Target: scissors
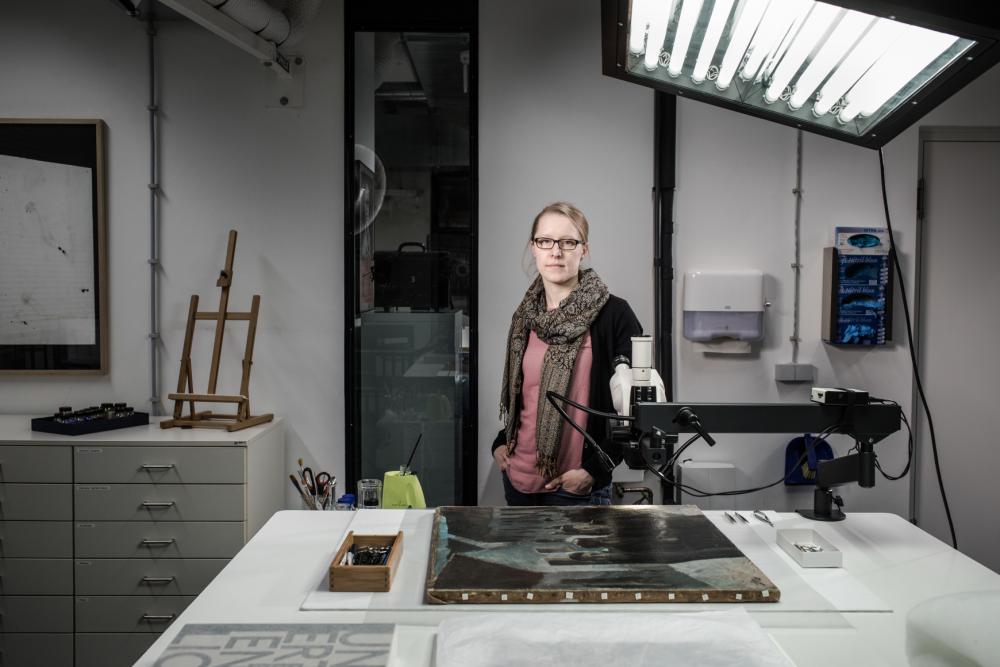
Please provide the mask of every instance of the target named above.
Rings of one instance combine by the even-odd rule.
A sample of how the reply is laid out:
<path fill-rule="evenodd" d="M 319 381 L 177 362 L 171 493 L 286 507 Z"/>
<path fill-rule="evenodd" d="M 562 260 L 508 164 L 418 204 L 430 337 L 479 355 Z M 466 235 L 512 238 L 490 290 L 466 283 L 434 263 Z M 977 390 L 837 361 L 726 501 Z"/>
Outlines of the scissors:
<path fill-rule="evenodd" d="M 330 484 L 332 479 L 331 475 L 324 471 L 322 471 L 316 475 L 314 479 L 316 491 L 316 495 L 321 495 L 325 493 L 326 489 Z"/>

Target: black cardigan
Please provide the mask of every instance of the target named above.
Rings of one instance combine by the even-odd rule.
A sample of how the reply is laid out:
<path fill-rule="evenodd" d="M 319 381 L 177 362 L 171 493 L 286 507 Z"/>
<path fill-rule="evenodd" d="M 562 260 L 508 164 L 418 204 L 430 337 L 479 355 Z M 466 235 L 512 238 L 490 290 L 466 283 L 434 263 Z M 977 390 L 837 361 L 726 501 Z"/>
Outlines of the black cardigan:
<path fill-rule="evenodd" d="M 611 294 L 608 300 L 593 322 L 590 328 L 592 351 L 592 363 L 588 406 L 601 411 L 615 413 L 609 384 L 614 372 L 614 360 L 620 356 L 631 357 L 631 337 L 641 335 L 642 327 L 627 301 Z M 599 453 L 585 441 L 582 466 L 594 479 L 594 488 L 600 488 L 610 483 L 611 474 Z M 622 459 L 621 448 L 614 446 L 607 439 L 606 419 L 589 415 L 586 430 L 617 465 Z M 506 443 L 505 430 L 501 429 L 492 446 L 492 451 Z M 514 420 L 519 418 L 521 396 L 519 394 L 513 414 Z M 563 428 L 572 428 L 564 423 Z"/>

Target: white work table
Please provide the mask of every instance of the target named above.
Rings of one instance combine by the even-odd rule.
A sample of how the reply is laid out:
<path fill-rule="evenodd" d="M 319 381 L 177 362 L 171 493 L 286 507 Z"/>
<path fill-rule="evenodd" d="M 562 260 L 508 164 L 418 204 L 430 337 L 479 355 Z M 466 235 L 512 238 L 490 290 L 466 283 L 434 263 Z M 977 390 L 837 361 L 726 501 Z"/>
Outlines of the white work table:
<path fill-rule="evenodd" d="M 730 524 L 719 511 L 704 513 L 782 588 L 782 602 L 742 605 L 798 665 L 841 667 L 845 664 L 872 666 L 906 665 L 905 628 L 907 612 L 920 602 L 941 595 L 966 591 L 1000 591 L 1000 576 L 958 552 L 899 517 L 891 514 L 851 514 L 841 523 L 815 523 L 792 513 L 775 514 L 775 528 L 755 520 L 748 524 Z M 438 622 L 456 615 L 496 612 L 637 611 L 663 613 L 726 608 L 728 604 L 538 605 L 423 605 L 413 593 L 421 587 L 432 514 L 431 510 L 367 510 L 360 512 L 323 512 L 287 511 L 276 513 L 135 664 L 139 667 L 151 667 L 184 624 L 393 623 L 404 626 L 425 626 L 417 633 L 429 638 Z M 353 521 L 353 529 L 402 521 L 405 555 L 391 593 L 346 597 L 343 610 L 335 602 L 323 610 L 303 610 L 319 599 L 330 560 Z M 775 545 L 776 528 L 809 528 L 816 530 L 843 552 L 843 568 L 826 570 L 801 568 Z M 795 603 L 797 589 L 799 599 L 823 601 L 810 611 Z M 405 664 L 428 665 L 423 657 Z M 399 603 L 399 589 L 407 598 Z"/>

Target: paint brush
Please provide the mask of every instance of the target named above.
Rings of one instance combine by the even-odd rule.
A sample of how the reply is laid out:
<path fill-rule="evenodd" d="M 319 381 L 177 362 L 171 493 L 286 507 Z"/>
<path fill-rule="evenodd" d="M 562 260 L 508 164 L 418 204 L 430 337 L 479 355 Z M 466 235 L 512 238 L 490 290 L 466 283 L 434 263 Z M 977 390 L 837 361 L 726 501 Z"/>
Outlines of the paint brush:
<path fill-rule="evenodd" d="M 410 469 L 410 465 L 422 438 L 422 433 L 420 433 L 413 448 L 405 466 L 401 470 L 401 474 L 409 474 Z"/>
<path fill-rule="evenodd" d="M 293 473 L 288 475 L 293 485 L 300 495 L 307 508 L 315 509 L 315 504 L 310 495 L 305 492 Z"/>

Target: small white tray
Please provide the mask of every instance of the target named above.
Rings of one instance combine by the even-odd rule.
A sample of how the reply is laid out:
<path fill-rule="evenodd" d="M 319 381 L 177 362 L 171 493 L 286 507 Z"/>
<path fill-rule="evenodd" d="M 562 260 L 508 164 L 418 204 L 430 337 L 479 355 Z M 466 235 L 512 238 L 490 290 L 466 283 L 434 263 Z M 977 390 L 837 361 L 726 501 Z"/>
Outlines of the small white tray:
<path fill-rule="evenodd" d="M 842 566 L 842 553 L 828 541 L 815 531 L 811 529 L 780 529 L 776 531 L 778 545 L 796 561 L 801 567 L 816 567 L 837 568 Z"/>

